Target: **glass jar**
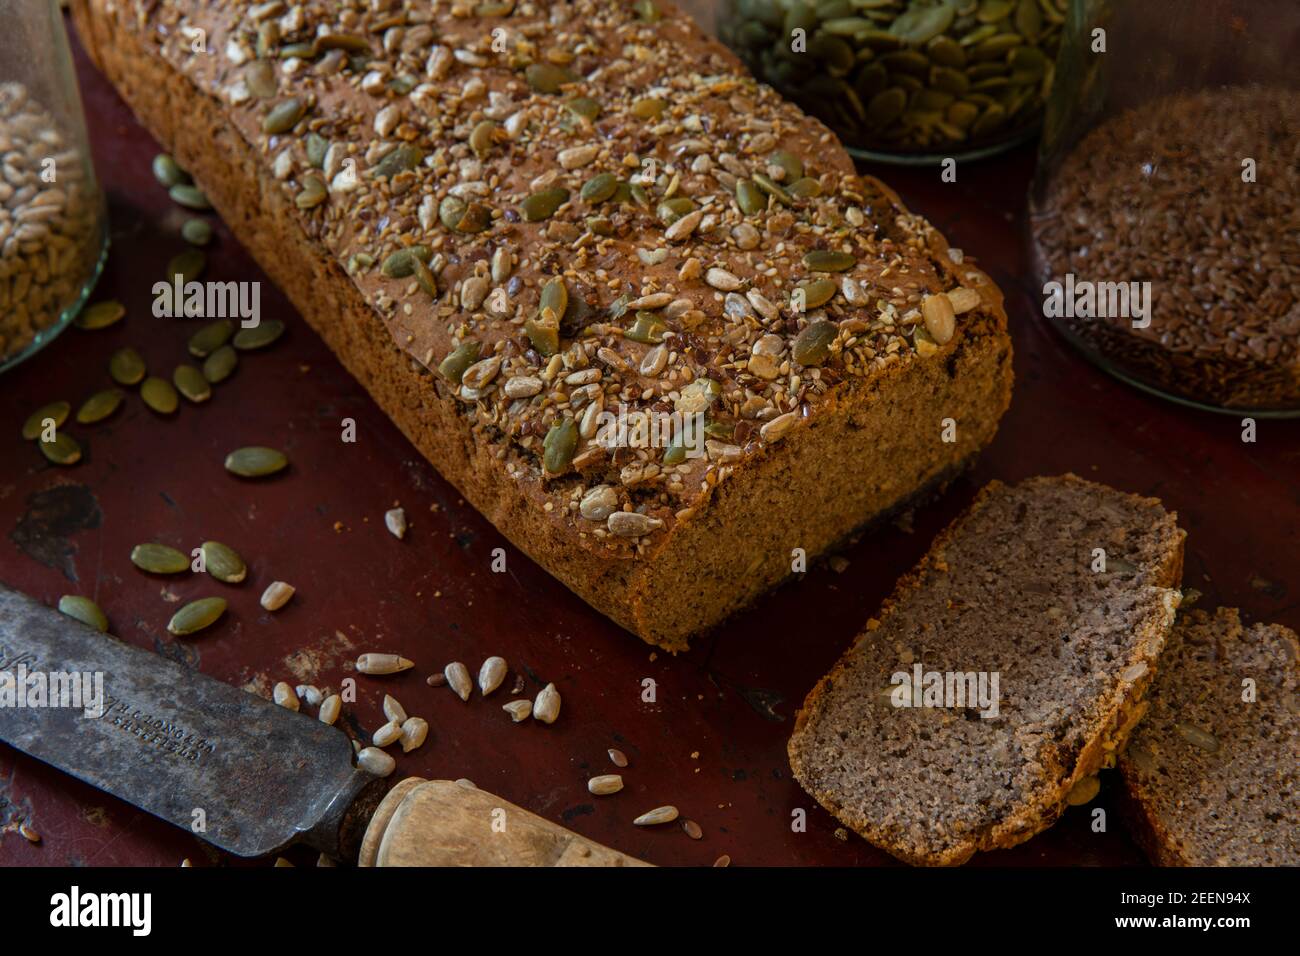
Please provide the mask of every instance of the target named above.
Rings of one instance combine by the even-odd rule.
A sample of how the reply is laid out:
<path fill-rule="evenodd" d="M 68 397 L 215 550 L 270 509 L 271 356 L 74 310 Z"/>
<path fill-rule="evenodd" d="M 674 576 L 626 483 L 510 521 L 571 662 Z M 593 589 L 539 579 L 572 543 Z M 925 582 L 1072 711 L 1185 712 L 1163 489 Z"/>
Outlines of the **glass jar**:
<path fill-rule="evenodd" d="M 1040 149 L 1039 169 L 1030 197 L 1029 239 L 1036 277 L 1043 285 L 1045 317 L 1098 365 L 1135 385 L 1197 407 L 1262 415 L 1300 415 L 1300 68 L 1300 4 L 1293 0 L 1143 0 L 1139 2 L 1072 0 Z"/>
<path fill-rule="evenodd" d="M 4 29 L 0 33 L 0 371 L 9 368 L 47 344 L 73 319 L 93 287 L 106 257 L 108 238 L 104 198 L 96 182 L 62 15 L 56 0 L 6 0 Z"/>
<path fill-rule="evenodd" d="M 1045 99 L 1053 84 L 1055 58 L 1068 0 L 722 0 L 717 21 L 718 34 L 760 78 L 830 126 L 852 154 L 858 157 L 896 163 L 931 164 L 946 158 L 969 159 L 995 154 L 1032 137 L 1040 127 Z"/>

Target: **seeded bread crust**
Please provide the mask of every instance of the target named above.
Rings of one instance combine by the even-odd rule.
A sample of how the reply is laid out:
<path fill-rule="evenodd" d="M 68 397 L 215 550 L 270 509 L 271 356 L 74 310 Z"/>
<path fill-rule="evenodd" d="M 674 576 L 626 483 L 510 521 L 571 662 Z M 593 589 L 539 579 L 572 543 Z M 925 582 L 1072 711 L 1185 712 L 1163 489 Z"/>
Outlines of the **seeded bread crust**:
<path fill-rule="evenodd" d="M 1118 760 L 1124 782 L 1121 804 L 1125 825 L 1153 863 L 1165 866 L 1298 866 L 1300 857 L 1300 636 L 1280 625 L 1242 626 L 1237 608 L 1220 608 L 1212 615 L 1199 611 L 1181 612 L 1161 663 L 1161 670 L 1148 696 L 1151 707 Z M 1254 679 L 1256 698 L 1251 704 L 1242 700 L 1244 678 Z M 1217 748 L 1212 752 L 1194 742 L 1207 733 Z"/>
<path fill-rule="evenodd" d="M 281 41 L 308 39 L 346 15 L 391 76 L 411 69 L 419 85 L 407 94 L 362 92 L 357 75 L 318 76 L 311 61 L 277 60 L 277 96 L 249 100 L 242 76 L 258 30 L 249 3 L 204 4 L 193 0 L 76 0 L 73 17 L 89 53 L 147 127 L 192 175 L 242 243 L 415 446 L 517 546 L 599 610 L 644 639 L 674 651 L 790 574 L 791 548 L 817 556 L 855 529 L 941 486 L 990 442 L 1011 397 L 1011 351 L 1000 291 L 881 183 L 860 177 L 830 132 L 751 80 L 733 57 L 665 2 L 658 22 L 639 24 L 622 4 L 517 4 L 509 17 L 482 18 L 446 3 L 381 4 L 407 21 L 386 54 L 369 4 L 296 3 L 302 22 Z M 679 408 L 688 383 L 708 378 L 722 385 L 710 415 L 733 439 L 711 441 L 708 457 L 665 467 L 661 449 L 605 454 L 584 435 L 563 473 L 543 472 L 542 439 L 556 420 L 582 414 L 589 377 L 608 408 L 620 397 L 642 407 Z M 717 211 L 708 240 L 670 241 L 651 212 L 584 206 L 576 197 L 584 178 L 606 169 L 626 173 L 628 156 L 655 159 L 680 177 L 680 190 Z M 766 149 L 776 145 L 803 157 L 824 197 L 769 209 L 749 223 L 720 183 L 729 175 L 713 160 L 714 179 L 694 171 L 705 134 L 731 151 L 725 164 L 761 172 Z M 692 308 L 666 320 L 675 362 L 658 382 L 638 372 L 652 346 L 626 339 L 616 303 L 663 291 Z M 803 316 L 785 302 L 793 282 L 817 277 L 802 265 L 806 250 L 851 249 L 858 263 L 848 275 L 868 305 L 852 306 L 841 296 Z M 551 45 L 584 78 L 560 96 L 531 92 L 519 69 L 467 64 L 486 55 L 498 26 L 513 40 L 521 63 Z M 304 152 L 305 129 L 344 147 L 366 185 L 359 194 L 331 180 L 328 201 L 304 210 L 295 201 L 314 172 Z M 455 233 L 417 208 L 446 198 L 472 168 L 498 184 L 484 198 L 497 218 L 479 234 Z M 571 308 L 564 316 L 558 365 L 531 347 L 523 322 L 537 314 L 541 286 L 557 274 L 567 281 Z M 569 173 L 560 150 L 591 144 L 592 129 L 559 116 L 569 91 L 602 97 L 598 162 Z M 472 339 L 501 364 L 495 380 L 476 390 L 447 379 L 436 367 L 452 350 Z M 520 144 L 495 140 L 481 163 L 464 142 L 477 117 L 506 108 L 529 113 Z M 413 243 L 435 249 L 436 297 L 380 272 L 379 262 Z M 579 512 L 579 501 L 602 485 L 611 488 L 618 508 L 651 518 L 649 533 L 625 538 Z M 502 248 L 509 254 L 508 315 L 495 315 L 465 291 Z M 965 305 L 946 344 L 923 331 L 922 298 L 960 288 Z M 821 366 L 801 367 L 789 357 L 798 332 L 822 318 L 839 328 L 831 354 Z M 730 270 L 777 307 L 771 321 L 723 295 L 700 274 L 714 266 Z M 548 222 L 521 222 L 518 210 L 539 179 L 569 187 L 573 198 Z M 422 165 L 373 185 L 368 173 L 402 137 L 426 150 Z M 294 132 L 270 136 L 261 129 L 267 110 L 291 94 L 316 103 Z M 651 93 L 676 103 L 662 129 L 631 119 L 630 102 Z M 787 371 L 768 381 L 749 368 L 758 339 L 767 336 Z M 500 382 L 548 376 L 541 395 L 510 400 Z M 595 212 L 608 216 L 614 236 L 600 240 L 580 226 Z M 383 138 L 378 112 L 395 105 L 404 119 Z M 739 247 L 735 230 L 763 225 L 753 252 Z M 435 79 L 437 50 L 467 54 Z M 207 53 L 193 53 L 193 29 L 204 29 Z M 639 253 L 667 249 L 667 259 L 649 264 Z M 956 421 L 956 441 L 943 441 L 946 418 Z"/>
<path fill-rule="evenodd" d="M 942 532 L 917 567 L 899 581 L 893 594 L 834 668 L 811 690 L 800 712 L 787 750 L 793 771 L 803 787 L 843 824 L 896 857 L 914 865 L 946 866 L 964 863 L 976 852 L 1015 846 L 1052 825 L 1064 813 L 1071 788 L 1112 763 L 1144 710 L 1143 698 L 1153 678 L 1157 657 L 1175 617 L 1182 572 L 1184 534 L 1157 500 L 1127 494 L 1069 475 L 1032 479 L 1011 488 L 995 480 L 983 489 L 967 511 Z M 1006 766 L 998 766 L 991 752 L 974 755 L 975 772 L 996 775 L 1008 788 L 1016 783 L 1016 769 L 1037 768 L 1032 792 L 1022 796 L 1004 816 L 941 833 L 938 819 L 903 830 L 888 806 L 866 806 L 842 777 L 854 741 L 868 729 L 851 723 L 852 701 L 864 701 L 868 692 L 858 687 L 863 675 L 878 669 L 867 657 L 892 657 L 903 649 L 878 646 L 877 633 L 933 647 L 949 644 L 942 625 L 969 611 L 962 595 L 949 593 L 944 618 L 925 633 L 892 634 L 890 618 L 905 611 L 920 594 L 942 583 L 950 573 L 949 552 L 983 511 L 1010 495 L 1025 497 L 1046 490 L 1088 495 L 1098 507 L 1122 502 L 1145 513 L 1153 526 L 1133 529 L 1134 534 L 1152 534 L 1158 549 L 1149 567 L 1133 568 L 1132 591 L 1146 594 L 1133 605 L 1137 612 L 1126 656 L 1109 662 L 1101 696 L 1090 702 L 1088 716 L 1070 715 L 1052 717 L 1084 724 L 1068 727 L 1071 745 L 1059 741 L 1040 747 L 1041 731 L 1014 741 Z M 876 754 L 875 766 L 887 773 L 900 753 Z M 1026 688 L 1010 686 L 1010 706 L 1020 706 L 1027 700 Z M 898 780 L 889 797 L 907 801 L 908 780 Z M 985 573 L 997 575 L 1008 573 L 990 553 Z M 878 681 L 884 687 L 896 665 L 886 661 Z M 925 739 L 939 739 L 944 726 L 922 728 Z M 1007 622 L 1019 596 L 1012 590 L 1006 594 Z M 953 766 L 947 772 L 958 776 L 972 768 Z M 1004 660 L 997 667 L 1005 672 L 1011 662 Z"/>

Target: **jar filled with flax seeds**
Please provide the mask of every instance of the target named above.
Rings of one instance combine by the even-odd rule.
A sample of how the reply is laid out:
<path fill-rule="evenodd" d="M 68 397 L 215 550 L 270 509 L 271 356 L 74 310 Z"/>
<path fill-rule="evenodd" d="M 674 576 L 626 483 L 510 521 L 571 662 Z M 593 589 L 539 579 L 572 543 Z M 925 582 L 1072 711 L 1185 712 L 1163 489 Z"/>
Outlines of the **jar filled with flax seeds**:
<path fill-rule="evenodd" d="M 1076 0 L 1064 32 L 1055 89 L 1051 95 L 1030 206 L 1029 239 L 1046 318 L 1090 359 L 1130 383 L 1181 402 L 1211 409 L 1265 415 L 1300 415 L 1300 67 L 1300 4 L 1293 0 L 1145 0 L 1135 3 Z"/>
<path fill-rule="evenodd" d="M 932 163 L 947 158 L 968 159 L 991 155 L 1031 138 L 1040 127 L 1045 99 L 1053 84 L 1056 54 L 1069 0 L 722 0 L 717 22 L 718 33 L 760 78 L 832 127 L 849 151 L 862 158 L 901 163 Z"/>
<path fill-rule="evenodd" d="M 88 296 L 103 265 L 108 241 L 104 198 L 95 179 L 78 92 L 59 5 L 48 0 L 12 0 L 5 4 L 5 23 L 0 35 L 0 372 L 12 366 L 47 344 L 72 320 Z"/>

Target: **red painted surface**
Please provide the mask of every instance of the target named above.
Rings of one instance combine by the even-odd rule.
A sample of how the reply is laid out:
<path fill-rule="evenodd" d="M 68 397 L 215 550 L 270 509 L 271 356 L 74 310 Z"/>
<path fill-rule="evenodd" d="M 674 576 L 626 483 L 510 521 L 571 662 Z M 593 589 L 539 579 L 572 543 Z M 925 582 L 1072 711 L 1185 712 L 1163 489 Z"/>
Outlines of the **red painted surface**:
<path fill-rule="evenodd" d="M 113 419 L 95 426 L 68 425 L 87 453 L 74 469 L 53 468 L 17 432 L 31 409 L 60 397 L 75 403 L 106 384 L 109 353 L 128 343 L 143 352 L 152 372 L 170 376 L 194 324 L 151 317 L 151 286 L 183 244 L 177 231 L 186 214 L 171 204 L 148 170 L 156 147 L 105 82 L 78 56 L 97 168 L 111 196 L 114 249 L 95 298 L 117 297 L 130 308 L 126 321 L 102 333 L 72 331 L 0 382 L 0 579 L 52 605 L 65 593 L 88 594 L 101 604 L 121 639 L 187 660 L 204 672 L 232 683 L 290 681 L 337 687 L 360 651 L 397 651 L 417 661 L 416 670 L 391 678 L 363 678 L 352 727 L 375 730 L 386 691 L 432 725 L 424 749 L 398 758 L 399 774 L 462 778 L 606 844 L 659 864 L 707 865 L 724 852 L 738 865 L 890 863 L 890 859 L 856 837 L 835 838 L 836 823 L 792 781 L 784 754 L 794 710 L 903 573 L 984 481 L 1068 471 L 1164 499 L 1188 532 L 1185 586 L 1203 591 L 1202 606 L 1240 605 L 1250 618 L 1300 627 L 1297 539 L 1300 516 L 1300 423 L 1261 421 L 1257 444 L 1242 444 L 1239 419 L 1189 411 L 1133 391 L 1088 365 L 1041 324 L 1026 286 L 1020 224 L 1032 155 L 1026 151 L 959 170 L 958 184 L 941 185 L 936 170 L 876 170 L 994 276 L 1007 293 L 1016 348 L 1014 405 L 976 471 L 916 517 L 910 534 L 894 527 L 866 537 L 846 553 L 848 570 L 814 569 L 675 658 L 652 650 L 598 615 L 514 549 L 417 454 L 271 285 L 263 285 L 263 316 L 285 318 L 290 331 L 272 352 L 247 357 L 208 403 L 160 420 L 134 394 Z M 30 819 L 44 840 L 34 847 L 14 832 L 0 838 L 0 865 L 228 863 L 193 838 L 0 745 L 0 820 Z M 491 653 L 505 656 L 533 695 L 540 681 L 554 681 L 564 698 L 556 725 L 510 724 L 503 693 L 465 703 L 424 679 L 453 659 L 476 668 Z M 1073 808 L 1055 828 L 1015 850 L 982 856 L 972 865 L 1140 863 L 1141 857 L 1112 813 L 1106 834 L 1091 833 L 1088 812 Z M 136 571 L 127 558 L 134 543 L 157 540 L 188 550 L 209 537 L 233 545 L 251 564 L 250 580 L 234 588 L 197 575 L 161 581 Z M 225 453 L 247 443 L 286 449 L 293 468 L 269 483 L 241 483 L 221 468 Z M 178 641 L 164 631 L 177 602 L 215 593 L 230 599 L 229 615 L 205 636 Z M 228 281 L 263 277 L 220 225 L 206 277 Z M 669 802 L 703 827 L 699 843 L 674 826 L 642 831 L 629 823 L 639 813 Z M 588 776 L 613 770 L 604 753 L 612 746 L 630 756 L 623 793 L 595 799 L 584 788 Z M 261 590 L 277 578 L 299 590 L 284 611 L 269 616 L 257 605 Z M 388 535 L 381 516 L 399 501 L 413 523 L 405 542 Z M 509 573 L 490 572 L 491 551 L 505 547 Z M 343 417 L 357 420 L 357 443 L 339 441 Z M 807 833 L 790 829 L 795 808 L 808 809 Z M 642 702 L 642 681 L 657 682 L 657 703 Z M 1098 805 L 1109 808 L 1115 781 L 1106 779 Z"/>

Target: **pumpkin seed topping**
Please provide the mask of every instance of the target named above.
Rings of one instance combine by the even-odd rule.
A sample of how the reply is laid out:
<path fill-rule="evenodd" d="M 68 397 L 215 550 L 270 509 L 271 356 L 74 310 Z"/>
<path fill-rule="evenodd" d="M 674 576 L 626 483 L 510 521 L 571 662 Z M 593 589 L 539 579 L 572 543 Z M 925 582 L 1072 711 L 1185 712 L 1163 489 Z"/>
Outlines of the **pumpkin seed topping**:
<path fill-rule="evenodd" d="M 794 361 L 803 366 L 818 366 L 824 363 L 830 354 L 830 347 L 838 335 L 838 328 L 832 323 L 825 320 L 819 320 L 811 323 L 800 332 L 793 344 L 791 354 Z"/>
<path fill-rule="evenodd" d="M 544 451 L 543 462 L 546 472 L 552 475 L 557 475 L 566 471 L 572 461 L 579 437 L 577 426 L 572 418 L 565 417 L 556 420 L 548 431 L 543 444 Z"/>
<path fill-rule="evenodd" d="M 855 257 L 847 253 L 824 250 L 812 250 L 804 255 L 804 264 L 809 270 L 817 272 L 841 272 L 851 270 L 856 264 Z"/>
<path fill-rule="evenodd" d="M 520 211 L 525 221 L 532 222 L 542 221 L 553 216 L 560 206 L 569 199 L 569 191 L 561 187 L 552 187 L 531 194 L 522 201 Z"/>
<path fill-rule="evenodd" d="M 293 128 L 306 113 L 306 105 L 297 98 L 290 98 L 272 107 L 267 113 L 262 123 L 263 132 L 274 135 L 287 132 Z"/>
<path fill-rule="evenodd" d="M 463 343 L 451 352 L 438 366 L 440 373 L 451 382 L 459 385 L 466 370 L 477 361 L 480 353 L 481 344 L 473 339 Z"/>

